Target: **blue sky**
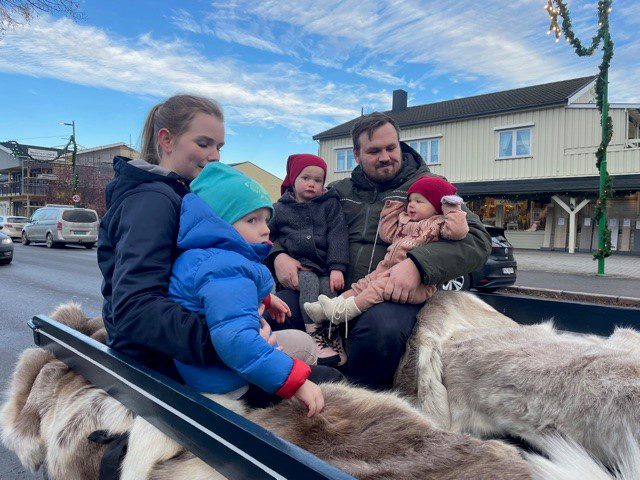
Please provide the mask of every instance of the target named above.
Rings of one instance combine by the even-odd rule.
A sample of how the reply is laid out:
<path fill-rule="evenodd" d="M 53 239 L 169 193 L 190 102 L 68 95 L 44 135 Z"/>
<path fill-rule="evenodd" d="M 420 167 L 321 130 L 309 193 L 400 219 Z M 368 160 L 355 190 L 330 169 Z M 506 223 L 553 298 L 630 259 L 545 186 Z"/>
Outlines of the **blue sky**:
<path fill-rule="evenodd" d="M 287 155 L 299 152 L 318 152 L 312 135 L 369 111 L 390 109 L 392 89 L 403 88 L 409 92 L 409 106 L 594 74 L 601 58 L 578 58 L 566 42 L 555 43 L 546 33 L 549 23 L 543 0 L 426 1 L 318 0 L 244 0 L 175 2 L 164 0 L 125 1 L 119 0 L 100 1 L 86 0 L 81 3 L 83 18 L 78 21 L 42 15 L 26 25 L 9 29 L 0 40 L 0 139 L 49 146 L 64 146 L 70 128 L 58 125 L 60 121 L 76 120 L 78 141 L 84 148 L 130 140 L 137 148 L 142 123 L 149 108 L 164 97 L 184 91 L 214 97 L 223 105 L 227 119 L 227 140 L 222 156 L 224 162 L 240 162 L 249 160 L 282 177 Z M 615 0 L 611 18 L 615 52 L 610 75 L 610 97 L 613 102 L 640 102 L 640 3 L 636 0 Z M 570 0 L 574 26 L 584 43 L 589 43 L 596 27 L 596 2 Z"/>

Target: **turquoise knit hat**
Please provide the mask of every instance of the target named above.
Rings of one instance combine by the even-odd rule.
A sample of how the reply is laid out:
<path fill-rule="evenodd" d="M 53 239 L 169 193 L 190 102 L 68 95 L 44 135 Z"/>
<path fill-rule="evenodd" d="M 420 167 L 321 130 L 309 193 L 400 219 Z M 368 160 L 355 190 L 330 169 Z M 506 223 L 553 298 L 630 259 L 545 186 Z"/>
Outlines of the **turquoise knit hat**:
<path fill-rule="evenodd" d="M 209 162 L 199 175 L 190 184 L 191 191 L 208 204 L 219 217 L 232 224 L 247 214 L 261 208 L 267 208 L 273 211 L 272 203 L 267 192 L 260 184 L 228 165 L 218 162 Z"/>

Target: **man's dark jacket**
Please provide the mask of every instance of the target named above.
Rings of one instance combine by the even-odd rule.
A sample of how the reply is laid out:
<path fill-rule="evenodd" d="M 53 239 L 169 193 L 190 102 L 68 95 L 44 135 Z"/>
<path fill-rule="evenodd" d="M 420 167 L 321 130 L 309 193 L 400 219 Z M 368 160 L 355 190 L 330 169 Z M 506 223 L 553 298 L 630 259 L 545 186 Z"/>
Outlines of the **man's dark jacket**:
<path fill-rule="evenodd" d="M 348 233 L 343 212 L 340 205 L 340 199 L 336 191 L 329 188 L 325 193 L 309 201 L 303 202 L 296 202 L 292 192 L 288 190 L 274 205 L 274 211 L 269 225 L 272 240 L 276 241 L 288 254 L 319 275 L 328 275 L 331 270 L 346 272 L 349 259 L 348 248 Z"/>
<path fill-rule="evenodd" d="M 206 323 L 202 317 L 166 299 L 172 264 L 178 253 L 176 245 L 182 197 L 189 191 L 187 182 L 173 172 L 162 171 L 157 167 L 137 160 L 134 167 L 126 157 L 114 157 L 115 178 L 106 186 L 106 201 L 107 211 L 100 223 L 98 247 L 98 263 L 103 276 L 103 319 L 108 334 L 107 345 L 165 374 L 180 379 L 173 362 L 174 358 L 188 364 L 203 365 L 215 355 Z"/>
<path fill-rule="evenodd" d="M 383 258 L 389 244 L 381 240 L 378 235 L 378 227 L 381 211 L 387 199 L 406 201 L 408 188 L 415 180 L 424 175 L 434 176 L 418 153 L 402 141 L 400 142 L 402 153 L 402 167 L 394 179 L 382 184 L 374 182 L 366 177 L 360 165 L 356 166 L 350 177 L 335 182 L 330 185 L 339 194 L 349 233 L 349 266 L 346 277 L 346 285 L 353 283 L 375 269 L 377 265 Z M 414 262 L 420 273 L 424 284 L 437 285 L 463 274 L 466 274 L 484 265 L 491 250 L 491 241 L 478 216 L 463 207 L 467 214 L 469 232 L 465 239 L 458 241 L 443 240 L 416 247 L 409 252 L 408 257 Z M 276 244 L 269 258 L 270 264 L 282 249 Z"/>

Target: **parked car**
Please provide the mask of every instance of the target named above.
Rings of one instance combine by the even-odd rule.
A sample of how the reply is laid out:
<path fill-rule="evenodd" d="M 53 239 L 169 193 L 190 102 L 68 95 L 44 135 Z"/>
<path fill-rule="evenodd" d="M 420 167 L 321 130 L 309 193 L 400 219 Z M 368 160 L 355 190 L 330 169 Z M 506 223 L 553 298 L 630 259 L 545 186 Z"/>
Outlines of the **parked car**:
<path fill-rule="evenodd" d="M 70 244 L 83 244 L 88 250 L 94 247 L 98 237 L 99 218 L 95 210 L 64 205 L 48 205 L 38 209 L 34 212 L 29 222 L 24 227 L 22 231 L 22 245 L 28 245 L 33 242 L 45 242 L 46 246 L 51 248 L 57 245 Z"/>
<path fill-rule="evenodd" d="M 0 264 L 8 264 L 12 262 L 13 256 L 14 246 L 11 237 L 7 235 L 0 231 Z M 0 230 L 3 230 L 3 226 L 0 224 Z"/>
<path fill-rule="evenodd" d="M 513 247 L 508 241 L 505 236 L 503 228 L 485 225 L 487 232 L 491 235 L 492 247 L 492 251 L 485 265 L 479 269 L 469 274 L 457 277 L 441 285 L 443 290 L 468 290 L 472 288 L 482 292 L 492 292 L 501 288 L 515 284 L 517 273 L 517 263 L 513 255 Z"/>
<path fill-rule="evenodd" d="M 26 217 L 16 216 L 8 216 L 0 216 L 0 224 L 3 228 L 3 233 L 13 238 L 20 238 L 24 225 L 30 220 Z"/>

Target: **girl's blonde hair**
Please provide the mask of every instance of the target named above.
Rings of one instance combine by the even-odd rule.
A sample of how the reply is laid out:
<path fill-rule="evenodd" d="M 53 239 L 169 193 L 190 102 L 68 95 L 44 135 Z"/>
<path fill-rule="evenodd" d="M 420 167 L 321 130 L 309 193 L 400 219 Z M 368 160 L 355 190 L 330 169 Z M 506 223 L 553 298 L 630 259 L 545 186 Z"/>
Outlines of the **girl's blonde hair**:
<path fill-rule="evenodd" d="M 216 101 L 193 95 L 175 95 L 156 105 L 150 110 L 145 121 L 142 134 L 142 158 L 152 164 L 159 164 L 161 155 L 157 137 L 160 129 L 165 128 L 176 138 L 188 130 L 191 121 L 197 113 L 212 115 L 220 120 L 224 121 L 222 109 Z"/>

